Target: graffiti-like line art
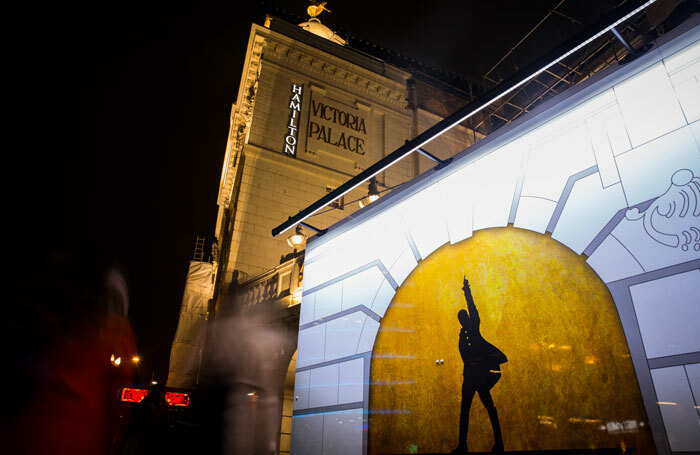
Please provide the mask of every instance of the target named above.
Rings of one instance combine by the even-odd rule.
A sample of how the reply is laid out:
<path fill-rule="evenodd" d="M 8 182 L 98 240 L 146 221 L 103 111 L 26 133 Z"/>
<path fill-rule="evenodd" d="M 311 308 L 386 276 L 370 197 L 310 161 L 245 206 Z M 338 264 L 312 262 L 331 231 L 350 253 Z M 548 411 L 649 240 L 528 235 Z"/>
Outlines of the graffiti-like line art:
<path fill-rule="evenodd" d="M 675 172 L 671 178 L 671 186 L 644 211 L 640 212 L 636 207 L 627 211 L 625 217 L 631 221 L 642 219 L 644 228 L 650 238 L 663 245 L 674 248 L 680 247 L 682 251 L 688 251 L 692 243 L 694 251 L 700 251 L 700 178 L 694 176 L 692 170 L 682 169 Z"/>
<path fill-rule="evenodd" d="M 458 312 L 457 317 L 462 326 L 459 335 L 458 347 L 464 364 L 459 430 L 459 442 L 453 453 L 464 454 L 468 453 L 467 437 L 471 404 L 475 393 L 477 393 L 489 416 L 493 430 L 495 443 L 492 449 L 492 453 L 502 453 L 504 449 L 500 424 L 497 410 L 491 396 L 490 391 L 501 377 L 500 365 L 508 361 L 505 354 L 493 345 L 484 339 L 480 332 L 480 317 L 472 296 L 468 280 L 464 277 L 463 289 L 468 311 L 463 309 Z"/>

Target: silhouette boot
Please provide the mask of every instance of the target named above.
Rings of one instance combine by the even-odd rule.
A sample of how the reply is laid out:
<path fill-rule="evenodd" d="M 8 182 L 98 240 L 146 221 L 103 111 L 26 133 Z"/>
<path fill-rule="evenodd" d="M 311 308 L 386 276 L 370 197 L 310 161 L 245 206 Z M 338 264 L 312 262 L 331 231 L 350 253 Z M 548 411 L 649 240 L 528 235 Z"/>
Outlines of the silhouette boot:
<path fill-rule="evenodd" d="M 500 424 L 497 409 L 493 407 L 488 410 L 488 414 L 491 421 L 492 427 L 494 434 L 495 443 L 492 449 L 492 453 L 504 453 L 504 448 Z"/>
<path fill-rule="evenodd" d="M 459 441 L 457 447 L 453 449 L 451 453 L 456 454 L 468 454 L 467 438 L 468 428 L 468 417 L 461 416 L 463 417 L 460 420 Z"/>
<path fill-rule="evenodd" d="M 462 444 L 461 442 L 455 449 L 453 449 L 451 453 L 454 454 L 460 454 L 467 455 L 468 453 L 468 449 L 466 443 Z"/>
<path fill-rule="evenodd" d="M 466 425 L 460 425 L 459 437 L 459 441 L 457 447 L 453 449 L 451 453 L 456 454 L 468 454 L 467 437 L 468 420 Z"/>

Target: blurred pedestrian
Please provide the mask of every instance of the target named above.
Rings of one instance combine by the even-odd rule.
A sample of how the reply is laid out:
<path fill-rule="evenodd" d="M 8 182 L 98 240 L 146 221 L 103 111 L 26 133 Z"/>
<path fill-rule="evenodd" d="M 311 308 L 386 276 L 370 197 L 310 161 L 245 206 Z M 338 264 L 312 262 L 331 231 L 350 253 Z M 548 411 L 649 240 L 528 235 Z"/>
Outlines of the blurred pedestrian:
<path fill-rule="evenodd" d="M 130 381 L 133 374 L 131 361 L 110 362 L 112 356 L 126 360 L 136 352 L 135 338 L 126 317 L 128 309 L 128 294 L 124 278 L 95 253 L 50 252 L 25 264 L 16 262 L 11 270 L 3 274 L 0 289 L 4 312 L 2 319 L 2 345 L 8 351 L 5 380 L 6 401 L 3 406 L 1 428 L 4 453 L 99 454 L 112 453 L 120 435 L 120 420 L 118 410 L 119 390 Z"/>
<path fill-rule="evenodd" d="M 281 357 L 294 343 L 275 319 L 275 314 L 261 309 L 242 309 L 230 304 L 231 314 L 222 315 L 215 321 L 213 341 L 211 352 L 211 367 L 216 379 L 224 389 L 224 406 L 221 424 L 221 453 L 227 455 L 261 455 L 276 454 L 278 450 L 284 375 L 288 361 L 281 361 Z"/>

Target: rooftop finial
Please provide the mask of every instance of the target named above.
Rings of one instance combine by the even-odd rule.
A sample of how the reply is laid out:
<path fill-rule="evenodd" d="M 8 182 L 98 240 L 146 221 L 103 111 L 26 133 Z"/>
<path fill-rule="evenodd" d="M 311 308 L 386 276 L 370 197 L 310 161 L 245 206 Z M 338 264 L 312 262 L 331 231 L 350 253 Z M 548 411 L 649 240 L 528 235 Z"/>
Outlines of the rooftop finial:
<path fill-rule="evenodd" d="M 323 11 L 332 12 L 325 7 L 327 1 L 310 0 L 310 4 L 307 8 L 307 13 L 310 18 L 315 18 L 320 15 Z"/>
<path fill-rule="evenodd" d="M 324 11 L 331 12 L 325 6 L 328 1 L 308 0 L 311 2 L 307 8 L 307 12 L 310 18 L 305 22 L 299 24 L 300 27 L 307 31 L 323 38 L 327 39 L 340 45 L 346 45 L 346 41 L 339 36 L 329 28 L 321 23 L 317 16 L 318 16 Z"/>

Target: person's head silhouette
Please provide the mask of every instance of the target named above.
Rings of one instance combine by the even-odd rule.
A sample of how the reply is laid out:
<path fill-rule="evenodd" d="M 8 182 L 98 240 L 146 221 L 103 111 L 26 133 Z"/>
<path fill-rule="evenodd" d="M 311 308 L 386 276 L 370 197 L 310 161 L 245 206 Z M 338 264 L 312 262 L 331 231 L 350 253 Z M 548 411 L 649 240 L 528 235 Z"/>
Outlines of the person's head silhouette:
<path fill-rule="evenodd" d="M 457 316 L 460 323 L 465 329 L 469 320 L 469 316 L 466 310 L 463 309 L 458 312 Z"/>

